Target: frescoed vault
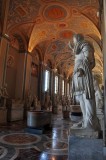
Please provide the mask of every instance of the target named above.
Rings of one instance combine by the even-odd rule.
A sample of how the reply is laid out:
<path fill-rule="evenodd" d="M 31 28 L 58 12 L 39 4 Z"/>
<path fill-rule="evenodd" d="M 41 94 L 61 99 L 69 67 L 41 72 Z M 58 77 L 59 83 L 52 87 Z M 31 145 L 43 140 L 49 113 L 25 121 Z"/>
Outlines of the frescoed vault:
<path fill-rule="evenodd" d="M 40 0 L 11 0 L 9 11 L 8 21 L 7 32 L 11 39 L 11 45 L 17 46 L 17 40 L 21 50 L 27 50 L 30 52 L 34 52 L 34 50 L 39 50 L 39 53 L 42 60 L 46 64 L 48 60 L 52 63 L 52 68 L 62 68 L 62 72 L 63 72 L 68 76 L 72 75 L 74 60 L 74 56 L 71 50 L 69 49 L 68 44 L 69 41 L 72 41 L 72 37 L 74 33 L 81 33 L 85 36 L 87 40 L 91 41 L 93 43 L 95 50 L 96 66 L 93 71 L 98 75 L 102 75 L 103 69 L 103 60 L 101 50 L 101 39 L 99 15 L 99 1 L 97 0 Z M 14 33 L 18 33 L 15 36 Z"/>

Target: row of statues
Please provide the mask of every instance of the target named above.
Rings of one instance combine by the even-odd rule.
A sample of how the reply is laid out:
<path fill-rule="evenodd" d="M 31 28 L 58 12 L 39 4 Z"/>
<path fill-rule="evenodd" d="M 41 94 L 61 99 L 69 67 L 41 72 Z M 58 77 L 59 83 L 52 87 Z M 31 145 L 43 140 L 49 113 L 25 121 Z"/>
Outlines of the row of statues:
<path fill-rule="evenodd" d="M 39 102 L 37 96 L 34 95 L 33 97 L 30 93 L 31 92 L 28 92 L 28 96 L 27 96 L 25 101 L 27 109 L 28 111 L 28 109 L 33 110 L 41 110 L 41 106 L 40 101 Z"/>

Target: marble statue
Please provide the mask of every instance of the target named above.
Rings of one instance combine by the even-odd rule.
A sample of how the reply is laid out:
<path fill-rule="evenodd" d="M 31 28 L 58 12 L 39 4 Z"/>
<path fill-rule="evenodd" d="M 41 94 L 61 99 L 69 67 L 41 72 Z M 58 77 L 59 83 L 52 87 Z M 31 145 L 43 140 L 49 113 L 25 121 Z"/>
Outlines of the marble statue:
<path fill-rule="evenodd" d="M 75 61 L 73 74 L 72 81 L 72 96 L 73 100 L 79 103 L 80 103 L 81 110 L 83 115 L 83 120 L 76 124 L 73 124 L 72 128 L 76 129 L 85 129 L 90 128 L 88 129 L 98 130 L 99 128 L 99 122 L 96 115 L 96 109 L 95 98 L 95 94 L 94 90 L 92 74 L 92 70 L 95 66 L 94 49 L 91 43 L 85 40 L 83 35 L 79 34 L 75 34 L 73 37 L 73 46 L 69 41 L 69 46 L 72 50 L 75 55 Z"/>
<path fill-rule="evenodd" d="M 31 94 L 29 90 L 28 93 L 26 100 L 27 109 L 30 109 L 31 107 L 31 106 L 33 99 Z"/>
<path fill-rule="evenodd" d="M 48 92 L 46 92 L 45 95 L 44 108 L 44 110 L 48 110 L 49 108 L 50 97 Z"/>
<path fill-rule="evenodd" d="M 7 98 L 8 98 L 7 85 L 8 84 L 4 84 L 3 89 L 3 96 Z"/>
<path fill-rule="evenodd" d="M 103 109 L 103 99 L 101 90 L 97 81 L 95 77 L 96 76 L 93 76 L 94 88 L 95 94 L 96 108 L 97 109 Z"/>
<path fill-rule="evenodd" d="M 3 95 L 3 88 L 1 86 L 0 91 L 0 97 L 4 96 Z"/>
<path fill-rule="evenodd" d="M 34 103 L 34 108 L 36 111 L 36 109 L 38 105 L 38 99 L 36 95 L 35 95 L 33 99 Z"/>
<path fill-rule="evenodd" d="M 5 109 L 6 107 L 6 100 L 9 96 L 8 95 L 7 88 L 7 84 L 4 84 L 2 88 L 1 86 L 0 93 L 0 106 L 4 107 Z"/>
<path fill-rule="evenodd" d="M 40 111 L 41 109 L 41 105 L 40 101 L 38 101 L 36 109 L 36 111 Z"/>

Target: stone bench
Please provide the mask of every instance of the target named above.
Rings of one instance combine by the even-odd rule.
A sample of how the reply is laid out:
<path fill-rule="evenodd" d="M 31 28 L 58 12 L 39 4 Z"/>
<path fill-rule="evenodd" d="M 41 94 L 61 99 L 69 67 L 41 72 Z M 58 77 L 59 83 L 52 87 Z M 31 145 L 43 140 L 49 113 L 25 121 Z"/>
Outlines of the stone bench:
<path fill-rule="evenodd" d="M 51 124 L 52 112 L 46 111 L 28 111 L 27 114 L 27 126 L 30 127 L 35 128 L 44 127 L 46 125 L 50 125 Z"/>

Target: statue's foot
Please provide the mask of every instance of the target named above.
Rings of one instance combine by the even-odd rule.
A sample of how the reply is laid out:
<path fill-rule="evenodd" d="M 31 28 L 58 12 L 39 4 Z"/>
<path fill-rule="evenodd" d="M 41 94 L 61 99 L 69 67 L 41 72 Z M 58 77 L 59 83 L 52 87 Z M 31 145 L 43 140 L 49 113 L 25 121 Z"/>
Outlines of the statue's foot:
<path fill-rule="evenodd" d="M 85 129 L 87 127 L 84 127 L 83 121 L 81 121 L 78 123 L 72 124 L 74 125 L 70 128 L 75 129 Z"/>
<path fill-rule="evenodd" d="M 79 121 L 78 123 L 74 123 L 73 126 L 73 127 L 76 126 L 74 127 L 78 126 L 82 126 L 83 120 Z"/>

